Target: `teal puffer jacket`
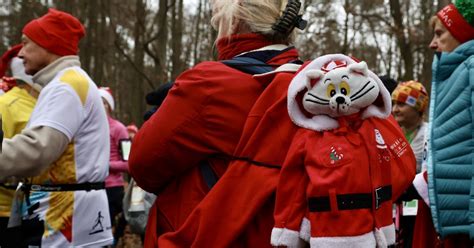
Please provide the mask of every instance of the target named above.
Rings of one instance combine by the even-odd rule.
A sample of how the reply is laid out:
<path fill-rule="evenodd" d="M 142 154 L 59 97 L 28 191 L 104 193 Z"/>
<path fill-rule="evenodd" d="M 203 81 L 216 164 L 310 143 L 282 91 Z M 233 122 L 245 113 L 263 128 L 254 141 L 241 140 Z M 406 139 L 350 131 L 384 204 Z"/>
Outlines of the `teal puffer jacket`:
<path fill-rule="evenodd" d="M 433 79 L 430 105 L 428 157 L 428 181 L 430 205 L 435 227 L 442 238 L 455 233 L 462 233 L 469 234 L 471 239 L 474 239 L 474 182 L 473 177 L 474 173 L 474 129 L 473 118 L 474 112 L 473 108 L 474 96 L 474 39 L 457 47 L 453 52 L 436 54 L 433 64 Z"/>

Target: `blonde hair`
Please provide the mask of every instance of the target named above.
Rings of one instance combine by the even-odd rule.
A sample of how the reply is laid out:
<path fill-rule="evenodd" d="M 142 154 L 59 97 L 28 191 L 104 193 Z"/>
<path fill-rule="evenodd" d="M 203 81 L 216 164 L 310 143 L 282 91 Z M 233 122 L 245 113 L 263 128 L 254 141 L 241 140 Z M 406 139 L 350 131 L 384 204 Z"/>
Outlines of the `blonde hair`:
<path fill-rule="evenodd" d="M 272 29 L 272 26 L 277 22 L 286 6 L 289 0 L 212 0 L 211 3 L 213 7 L 213 16 L 211 20 L 211 24 L 219 32 L 219 37 L 223 37 L 238 33 L 244 30 L 249 32 L 262 34 L 273 42 L 289 43 L 293 37 L 292 33 L 290 34 L 282 34 Z"/>
<path fill-rule="evenodd" d="M 438 16 L 435 15 L 431 17 L 429 21 L 429 23 L 432 29 L 434 29 L 436 24 L 439 23 L 441 23 L 441 21 L 438 17 Z"/>

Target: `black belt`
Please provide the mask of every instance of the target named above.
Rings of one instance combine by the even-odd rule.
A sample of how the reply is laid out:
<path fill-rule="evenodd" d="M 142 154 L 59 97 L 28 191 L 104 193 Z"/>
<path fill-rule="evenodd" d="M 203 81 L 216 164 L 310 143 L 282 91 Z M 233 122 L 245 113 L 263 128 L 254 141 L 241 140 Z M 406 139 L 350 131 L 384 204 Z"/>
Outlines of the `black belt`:
<path fill-rule="evenodd" d="M 0 187 L 1 187 L 11 190 L 15 190 L 17 189 L 17 185 L 10 184 L 0 183 Z"/>
<path fill-rule="evenodd" d="M 336 198 L 338 210 L 368 209 L 370 209 L 373 207 L 372 203 L 375 198 L 375 209 L 378 209 L 382 203 L 391 199 L 392 191 L 392 186 L 384 186 L 379 188 L 378 188 L 372 193 L 343 194 L 338 194 Z M 330 200 L 329 195 L 324 197 L 312 197 L 308 198 L 308 206 L 310 212 L 322 212 L 331 211 Z"/>
<path fill-rule="evenodd" d="M 21 186 L 22 190 L 27 192 L 30 191 L 43 191 L 47 192 L 64 191 L 80 191 L 84 190 L 85 191 L 98 190 L 105 189 L 105 182 L 99 182 L 95 183 L 90 183 L 68 184 L 41 184 L 43 185 L 35 184 L 24 184 Z"/>

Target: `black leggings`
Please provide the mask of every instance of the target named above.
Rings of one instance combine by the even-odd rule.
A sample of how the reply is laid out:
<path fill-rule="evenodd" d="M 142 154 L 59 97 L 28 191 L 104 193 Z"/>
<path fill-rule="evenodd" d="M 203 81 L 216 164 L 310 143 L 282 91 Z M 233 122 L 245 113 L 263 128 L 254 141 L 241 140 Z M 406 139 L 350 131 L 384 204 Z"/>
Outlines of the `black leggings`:
<path fill-rule="evenodd" d="M 114 238 L 116 240 L 118 240 L 122 235 L 123 237 L 124 228 L 126 224 L 123 215 L 122 211 L 123 207 L 124 187 L 122 186 L 118 186 L 116 187 L 112 187 L 106 188 L 107 195 L 108 199 L 110 216 L 111 220 L 111 225 L 115 227 Z M 120 218 L 119 216 L 118 222 L 115 222 L 116 216 L 118 216 L 120 213 Z"/>

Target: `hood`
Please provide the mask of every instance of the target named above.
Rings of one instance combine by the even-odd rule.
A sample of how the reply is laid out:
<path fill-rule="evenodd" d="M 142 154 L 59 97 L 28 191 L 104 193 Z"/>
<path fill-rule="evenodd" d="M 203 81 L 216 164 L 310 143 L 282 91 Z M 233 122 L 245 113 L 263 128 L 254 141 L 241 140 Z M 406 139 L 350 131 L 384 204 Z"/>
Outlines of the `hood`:
<path fill-rule="evenodd" d="M 306 85 L 310 79 L 307 76 L 307 71 L 316 69 L 319 70 L 325 65 L 333 61 L 345 61 L 349 65 L 357 62 L 351 57 L 341 54 L 329 54 L 317 58 L 304 66 L 296 75 L 291 82 L 288 91 L 288 99 L 287 104 L 289 116 L 294 123 L 299 126 L 308 129 L 318 131 L 322 131 L 335 129 L 339 127 L 337 119 L 324 114 L 312 115 L 304 110 L 301 103 L 303 94 L 307 91 Z M 369 70 L 368 71 L 368 76 L 376 82 L 380 90 L 377 100 L 371 105 L 362 110 L 360 114 L 361 119 L 366 119 L 372 117 L 382 118 L 383 119 L 388 117 L 391 112 L 391 98 L 390 94 L 376 74 Z"/>

